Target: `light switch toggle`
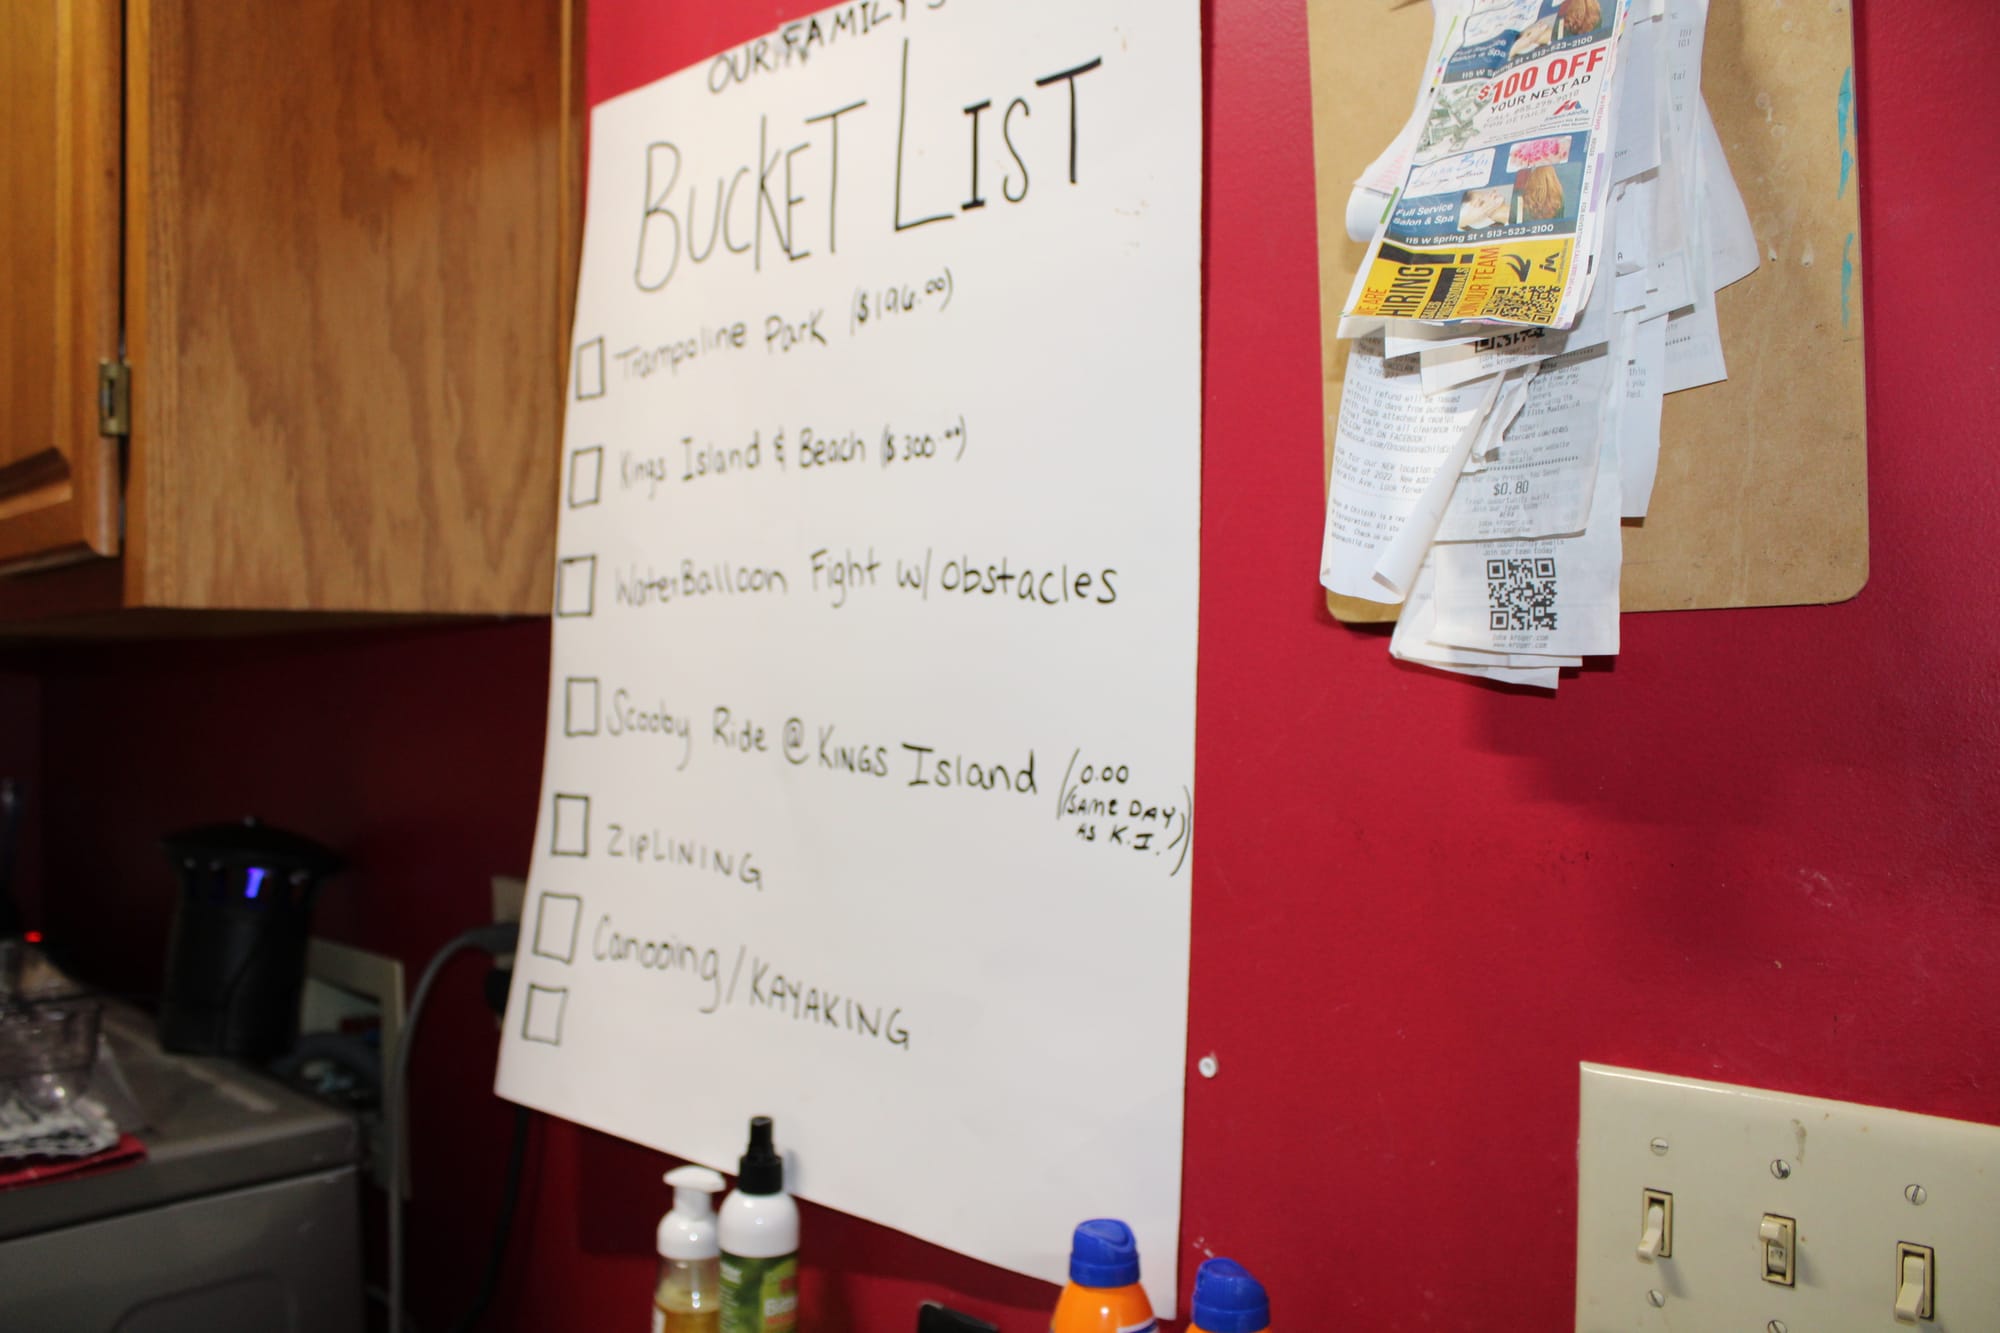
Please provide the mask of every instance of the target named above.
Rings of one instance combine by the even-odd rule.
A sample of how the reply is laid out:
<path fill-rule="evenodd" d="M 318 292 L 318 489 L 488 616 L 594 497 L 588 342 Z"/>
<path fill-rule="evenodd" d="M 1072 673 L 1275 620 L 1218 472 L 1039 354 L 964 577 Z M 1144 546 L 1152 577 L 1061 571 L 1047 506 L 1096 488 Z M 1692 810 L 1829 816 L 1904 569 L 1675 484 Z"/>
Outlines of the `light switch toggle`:
<path fill-rule="evenodd" d="M 1793 1218 L 1767 1213 L 1761 1219 L 1759 1230 L 1763 1256 L 1763 1281 L 1777 1285 L 1794 1286 L 1796 1281 L 1796 1222 Z"/>
<path fill-rule="evenodd" d="M 1915 1323 L 1934 1319 L 1934 1277 L 1935 1259 L 1932 1247 L 1903 1242 L 1898 1244 L 1898 1288 L 1893 1317 L 1900 1323 Z"/>
<path fill-rule="evenodd" d="M 1636 1251 L 1639 1260 L 1650 1263 L 1657 1259 L 1672 1257 L 1672 1243 L 1673 1199 L 1670 1193 L 1648 1189 L 1642 1194 L 1642 1232 Z"/>

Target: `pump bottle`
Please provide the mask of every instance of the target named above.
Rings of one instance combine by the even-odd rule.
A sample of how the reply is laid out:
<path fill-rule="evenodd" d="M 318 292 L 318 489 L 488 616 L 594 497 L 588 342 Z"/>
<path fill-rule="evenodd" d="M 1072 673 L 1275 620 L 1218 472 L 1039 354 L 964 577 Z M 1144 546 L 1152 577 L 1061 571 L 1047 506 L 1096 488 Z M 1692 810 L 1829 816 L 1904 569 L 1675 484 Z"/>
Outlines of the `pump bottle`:
<path fill-rule="evenodd" d="M 719 1333 L 721 1302 L 720 1251 L 712 1196 L 726 1187 L 720 1174 L 696 1165 L 685 1165 L 665 1174 L 664 1180 L 675 1191 L 672 1209 L 662 1217 L 655 1236 L 660 1262 L 654 1300 L 652 1333 Z"/>

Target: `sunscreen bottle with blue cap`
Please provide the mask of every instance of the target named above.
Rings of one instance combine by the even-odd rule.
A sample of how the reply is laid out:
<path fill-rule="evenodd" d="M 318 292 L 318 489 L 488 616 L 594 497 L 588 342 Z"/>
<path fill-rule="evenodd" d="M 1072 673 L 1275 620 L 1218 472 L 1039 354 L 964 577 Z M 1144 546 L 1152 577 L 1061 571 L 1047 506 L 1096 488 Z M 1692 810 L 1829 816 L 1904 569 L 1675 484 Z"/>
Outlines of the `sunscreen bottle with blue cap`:
<path fill-rule="evenodd" d="M 1193 1291 L 1191 1333 L 1268 1333 L 1270 1323 L 1268 1298 L 1262 1285 L 1237 1262 L 1227 1258 L 1213 1258 L 1204 1262 L 1198 1271 Z"/>
<path fill-rule="evenodd" d="M 1139 1258 L 1134 1234 L 1124 1222 L 1113 1219 L 1098 1219 L 1081 1223 L 1074 1231 L 1068 1281 L 1060 1297 L 1051 1322 L 1051 1333 L 1156 1333 L 1157 1325 L 1140 1279 Z"/>

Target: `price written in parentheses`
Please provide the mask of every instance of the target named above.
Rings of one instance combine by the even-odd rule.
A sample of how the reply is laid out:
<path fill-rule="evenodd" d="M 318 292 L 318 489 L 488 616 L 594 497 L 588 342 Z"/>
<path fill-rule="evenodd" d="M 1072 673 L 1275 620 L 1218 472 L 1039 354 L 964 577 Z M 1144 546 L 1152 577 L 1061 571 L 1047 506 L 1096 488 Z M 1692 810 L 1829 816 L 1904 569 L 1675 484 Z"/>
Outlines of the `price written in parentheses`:
<path fill-rule="evenodd" d="M 941 313 L 948 309 L 956 292 L 951 267 L 945 266 L 940 272 L 917 281 L 893 283 L 878 287 L 855 289 L 850 307 L 850 334 L 868 325 L 927 310 Z"/>
<path fill-rule="evenodd" d="M 881 445 L 881 467 L 885 469 L 898 462 L 919 462 L 948 456 L 953 463 L 963 459 L 969 441 L 969 430 L 965 418 L 962 414 L 940 431 L 900 431 L 891 424 L 884 424 Z"/>
<path fill-rule="evenodd" d="M 1183 784 L 1176 799 L 1159 800 L 1133 784 L 1129 767 L 1121 763 L 1080 762 L 1085 758 L 1080 748 L 1072 752 L 1058 796 L 1057 820 L 1072 829 L 1075 840 L 1105 848 L 1170 859 L 1169 877 L 1178 876 L 1186 864 L 1191 846 L 1192 792 Z"/>

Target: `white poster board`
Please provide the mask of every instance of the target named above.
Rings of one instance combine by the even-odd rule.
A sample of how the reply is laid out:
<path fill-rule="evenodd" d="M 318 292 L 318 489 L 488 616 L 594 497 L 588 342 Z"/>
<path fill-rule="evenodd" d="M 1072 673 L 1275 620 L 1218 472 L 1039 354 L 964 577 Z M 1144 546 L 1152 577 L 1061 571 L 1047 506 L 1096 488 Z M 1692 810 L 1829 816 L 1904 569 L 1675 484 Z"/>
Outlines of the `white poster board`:
<path fill-rule="evenodd" d="M 1199 513 L 1200 48 L 1193 0 L 914 0 L 833 8 L 596 108 L 567 422 L 544 796 L 498 1078 L 501 1096 L 729 1171 L 754 1113 L 773 1114 L 795 1193 L 999 1265 L 1059 1282 L 1075 1222 L 1109 1214 L 1135 1226 L 1157 1309 L 1170 1314 L 1175 1286 L 1185 1053 Z"/>

